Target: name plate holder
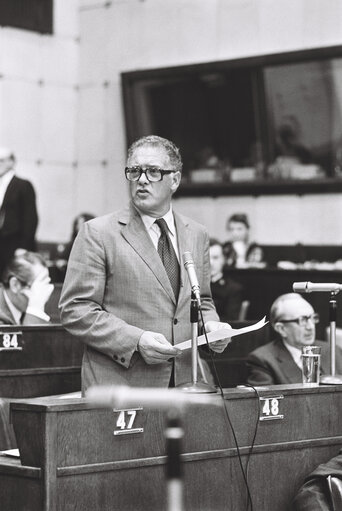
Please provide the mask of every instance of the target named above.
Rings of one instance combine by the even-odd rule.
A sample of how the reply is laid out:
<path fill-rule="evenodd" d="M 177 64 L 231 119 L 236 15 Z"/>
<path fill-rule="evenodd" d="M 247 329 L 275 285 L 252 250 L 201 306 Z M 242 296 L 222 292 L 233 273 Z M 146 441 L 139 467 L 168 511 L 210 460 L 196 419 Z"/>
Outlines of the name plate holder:
<path fill-rule="evenodd" d="M 0 351 L 5 351 L 9 352 L 18 351 L 23 351 L 23 346 L 22 331 L 10 332 L 1 332 L 0 330 Z"/>
<path fill-rule="evenodd" d="M 114 414 L 118 414 L 116 421 L 116 428 L 113 432 L 114 436 L 126 435 L 130 434 L 143 433 L 145 428 L 141 427 L 133 427 L 136 421 L 140 419 L 141 414 L 137 412 L 144 410 L 141 406 L 137 408 L 113 409 Z"/>
<path fill-rule="evenodd" d="M 275 396 L 259 397 L 260 403 L 260 407 L 261 413 L 259 419 L 261 421 L 279 420 L 284 419 L 284 415 L 280 413 L 280 405 L 281 401 L 285 397 L 282 395 Z"/>

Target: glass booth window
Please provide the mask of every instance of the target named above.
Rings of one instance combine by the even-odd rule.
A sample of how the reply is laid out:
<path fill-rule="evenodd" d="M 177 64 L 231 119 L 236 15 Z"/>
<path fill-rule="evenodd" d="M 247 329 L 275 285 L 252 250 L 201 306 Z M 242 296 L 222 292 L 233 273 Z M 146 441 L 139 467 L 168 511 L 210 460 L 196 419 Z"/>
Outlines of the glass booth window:
<path fill-rule="evenodd" d="M 342 59 L 327 60 L 298 63 L 268 67 L 264 70 L 265 90 L 267 106 L 267 114 L 271 161 L 267 171 L 267 177 L 271 179 L 312 179 L 324 177 L 342 176 Z"/>

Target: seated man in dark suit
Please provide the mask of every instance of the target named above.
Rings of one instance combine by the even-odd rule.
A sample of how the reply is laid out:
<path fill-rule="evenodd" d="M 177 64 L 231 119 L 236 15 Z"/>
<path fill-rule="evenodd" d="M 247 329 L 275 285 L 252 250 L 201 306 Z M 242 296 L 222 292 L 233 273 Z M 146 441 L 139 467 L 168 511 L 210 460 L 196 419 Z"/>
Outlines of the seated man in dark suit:
<path fill-rule="evenodd" d="M 46 304 L 54 288 L 50 281 L 48 269 L 44 260 L 39 254 L 27 251 L 22 249 L 18 249 L 14 256 L 4 270 L 2 277 L 2 283 L 0 287 L 0 324 L 24 324 L 29 325 L 47 323 L 50 319 L 44 310 Z"/>
<path fill-rule="evenodd" d="M 235 320 L 239 319 L 239 315 L 243 299 L 243 287 L 238 283 L 232 279 L 226 277 L 223 273 L 223 268 L 225 264 L 225 259 L 221 243 L 215 239 L 210 239 L 210 280 L 211 292 L 215 305 L 219 317 L 228 320 Z"/>
<path fill-rule="evenodd" d="M 302 371 L 301 350 L 302 346 L 314 345 L 321 346 L 321 374 L 330 374 L 330 352 L 328 343 L 316 340 L 316 330 L 315 325 L 319 320 L 312 307 L 301 295 L 294 293 L 288 293 L 277 298 L 270 308 L 270 322 L 273 328 L 280 338 L 258 348 L 249 354 L 247 361 L 249 369 L 248 383 L 252 385 L 266 385 L 296 383 L 302 383 Z M 336 371 L 339 375 L 342 371 L 342 351 L 336 348 Z"/>

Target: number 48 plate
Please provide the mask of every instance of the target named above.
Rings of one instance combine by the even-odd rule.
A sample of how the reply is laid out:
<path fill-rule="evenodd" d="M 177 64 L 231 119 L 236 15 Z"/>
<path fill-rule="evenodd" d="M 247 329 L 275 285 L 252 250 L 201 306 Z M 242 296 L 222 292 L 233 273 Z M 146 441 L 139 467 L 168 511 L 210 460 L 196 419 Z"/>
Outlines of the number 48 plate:
<path fill-rule="evenodd" d="M 260 397 L 261 413 L 259 419 L 261 421 L 283 419 L 284 415 L 281 413 L 280 406 L 281 400 L 285 397 L 282 395 L 271 397 Z"/>

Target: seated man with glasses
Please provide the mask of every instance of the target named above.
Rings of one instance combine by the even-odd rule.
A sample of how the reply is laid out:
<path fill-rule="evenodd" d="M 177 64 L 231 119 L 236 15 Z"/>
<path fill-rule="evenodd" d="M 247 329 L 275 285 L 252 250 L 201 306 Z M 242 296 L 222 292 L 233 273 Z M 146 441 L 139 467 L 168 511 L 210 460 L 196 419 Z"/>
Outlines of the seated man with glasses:
<path fill-rule="evenodd" d="M 319 317 L 312 307 L 301 295 L 294 293 L 288 293 L 277 298 L 272 305 L 270 311 L 270 324 L 278 335 L 278 339 L 262 346 L 250 353 L 247 360 L 249 370 L 248 383 L 252 385 L 268 385 L 294 383 L 302 383 L 302 369 L 301 350 L 303 346 L 316 345 L 321 347 L 321 374 L 330 374 L 330 351 L 328 342 L 316 341 L 316 330 L 315 326 L 319 321 Z M 336 347 L 336 374 L 342 374 L 342 351 Z"/>
<path fill-rule="evenodd" d="M 2 282 L 0 288 L 0 324 L 23 324 L 27 325 L 47 323 L 50 319 L 48 315 L 44 311 L 46 303 L 50 297 L 54 287 L 50 282 L 49 272 L 45 262 L 41 255 L 37 253 L 27 251 L 22 249 L 18 249 L 11 260 L 7 265 L 2 275 Z"/>

